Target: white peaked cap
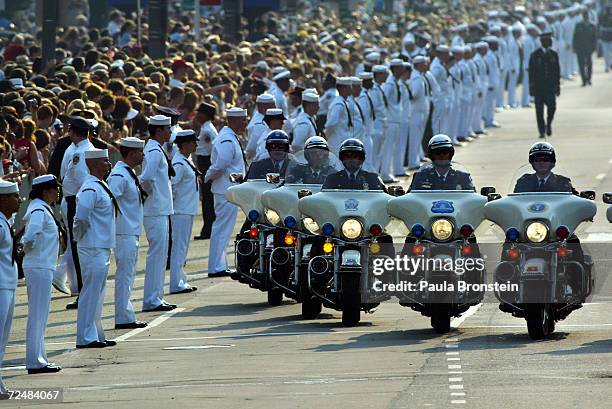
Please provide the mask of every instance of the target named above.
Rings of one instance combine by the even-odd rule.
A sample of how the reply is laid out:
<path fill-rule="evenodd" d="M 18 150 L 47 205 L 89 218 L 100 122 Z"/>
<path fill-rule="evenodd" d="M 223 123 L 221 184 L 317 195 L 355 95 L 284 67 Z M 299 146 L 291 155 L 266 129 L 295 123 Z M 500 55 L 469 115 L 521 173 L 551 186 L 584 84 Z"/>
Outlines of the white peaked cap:
<path fill-rule="evenodd" d="M 128 148 L 136 148 L 140 149 L 144 148 L 145 144 L 145 141 L 140 139 L 136 137 L 126 137 L 120 139 L 120 146 L 122 146 Z"/>

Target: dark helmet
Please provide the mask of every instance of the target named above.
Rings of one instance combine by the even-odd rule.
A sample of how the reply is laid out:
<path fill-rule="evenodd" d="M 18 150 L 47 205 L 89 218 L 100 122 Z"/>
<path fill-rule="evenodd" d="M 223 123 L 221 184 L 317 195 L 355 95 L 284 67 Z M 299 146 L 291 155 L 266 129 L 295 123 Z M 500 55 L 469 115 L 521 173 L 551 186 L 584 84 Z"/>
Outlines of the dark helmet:
<path fill-rule="evenodd" d="M 308 138 L 305 143 L 304 150 L 315 149 L 319 149 L 328 150 L 329 152 L 329 147 L 327 141 L 323 138 L 319 136 L 313 136 L 309 138 Z"/>
<path fill-rule="evenodd" d="M 550 143 L 546 142 L 537 142 L 530 147 L 529 154 L 529 162 L 532 164 L 536 156 L 547 156 L 550 158 L 551 162 L 556 163 L 556 156 L 554 148 Z"/>
<path fill-rule="evenodd" d="M 432 154 L 437 150 L 446 150 L 451 152 L 451 160 L 455 152 L 453 143 L 450 137 L 444 134 L 439 134 L 432 137 L 428 143 L 428 155 L 431 159 Z"/>
<path fill-rule="evenodd" d="M 365 149 L 363 144 L 359 139 L 351 138 L 346 140 L 341 144 L 339 152 L 339 156 L 340 160 L 343 160 L 343 154 L 351 152 L 357 152 L 361 154 L 363 160 L 365 160 Z"/>
<path fill-rule="evenodd" d="M 270 147 L 272 144 L 277 145 L 284 145 L 286 151 L 289 152 L 289 140 L 288 136 L 285 131 L 279 130 L 273 130 L 267 135 L 265 146 L 267 150 L 270 150 Z"/>

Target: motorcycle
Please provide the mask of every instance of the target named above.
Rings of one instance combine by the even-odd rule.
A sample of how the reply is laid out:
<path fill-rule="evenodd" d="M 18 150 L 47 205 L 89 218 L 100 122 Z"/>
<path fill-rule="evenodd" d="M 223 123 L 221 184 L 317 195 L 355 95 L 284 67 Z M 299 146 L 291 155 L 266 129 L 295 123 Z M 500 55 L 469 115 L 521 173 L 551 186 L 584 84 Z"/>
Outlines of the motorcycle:
<path fill-rule="evenodd" d="M 376 258 L 393 256 L 381 251 L 379 240 L 386 240 L 385 228 L 391 220 L 386 211 L 387 202 L 392 197 L 381 190 L 357 190 L 323 189 L 318 193 L 305 195 L 299 202 L 298 208 L 303 217 L 302 224 L 312 234 L 320 237 L 312 247 L 308 264 L 308 290 L 325 306 L 342 312 L 342 325 L 347 326 L 354 326 L 359 323 L 362 310 L 369 314 L 381 302 L 389 298 L 389 295 L 377 293 L 373 289 L 373 283 L 376 278 L 372 273 L 372 264 Z"/>
<path fill-rule="evenodd" d="M 306 319 L 315 319 L 322 310 L 321 302 L 309 292 L 308 287 L 307 277 L 311 248 L 317 241 L 317 237 L 305 229 L 298 205 L 300 198 L 320 191 L 323 182 L 328 174 L 339 170 L 341 165 L 338 159 L 331 152 L 319 150 L 317 154 L 315 170 L 312 169 L 303 152 L 296 153 L 294 161 L 288 166 L 284 183 L 281 187 L 264 192 L 261 198 L 266 218 L 272 226 L 276 227 L 275 237 L 268 267 L 269 281 L 274 287 L 278 287 L 288 297 L 302 303 L 302 316 Z"/>
<path fill-rule="evenodd" d="M 580 308 L 592 291 L 594 284 L 592 273 L 593 262 L 590 256 L 584 253 L 575 234 L 580 225 L 593 220 L 597 209 L 594 203 L 595 191 L 586 190 L 577 195 L 567 192 L 536 192 L 510 193 L 504 198 L 497 197 L 485 205 L 485 217 L 503 229 L 506 235 L 500 262 L 494 271 L 495 295 L 500 302 L 500 310 L 526 320 L 529 336 L 535 340 L 542 339 L 554 332 L 556 322 L 563 320 L 573 311 Z M 529 164 L 518 170 L 510 190 L 514 192 L 517 176 L 533 173 Z"/>
<path fill-rule="evenodd" d="M 415 190 L 390 200 L 387 207 L 388 214 L 402 222 L 409 229 L 401 255 L 410 261 L 407 268 L 397 269 L 395 279 L 397 283 L 411 283 L 410 286 L 402 286 L 397 294 L 401 305 L 419 312 L 430 319 L 430 323 L 435 332 L 442 334 L 450 331 L 451 317 L 458 317 L 472 306 L 480 303 L 484 297 L 484 289 L 474 284 L 483 284 L 487 276 L 474 232 L 484 220 L 484 206 L 488 199 L 472 190 Z M 494 191 L 494 187 L 483 188 L 483 195 Z M 461 166 L 453 161 L 453 169 L 460 170 Z"/>
<path fill-rule="evenodd" d="M 263 193 L 276 187 L 280 182 L 280 175 L 275 173 L 268 173 L 265 179 L 249 179 L 244 182 L 241 174 L 230 175 L 232 181 L 239 184 L 229 188 L 226 194 L 228 201 L 239 206 L 247 217 L 247 221 L 235 239 L 234 246 L 236 272 L 229 275 L 232 279 L 247 284 L 251 287 L 266 292 L 269 305 L 276 306 L 282 303 L 283 294 L 280 288 L 269 285 L 268 272 L 269 261 L 273 248 L 273 242 L 275 227 L 269 223 L 264 214 L 264 209 L 261 200 Z"/>

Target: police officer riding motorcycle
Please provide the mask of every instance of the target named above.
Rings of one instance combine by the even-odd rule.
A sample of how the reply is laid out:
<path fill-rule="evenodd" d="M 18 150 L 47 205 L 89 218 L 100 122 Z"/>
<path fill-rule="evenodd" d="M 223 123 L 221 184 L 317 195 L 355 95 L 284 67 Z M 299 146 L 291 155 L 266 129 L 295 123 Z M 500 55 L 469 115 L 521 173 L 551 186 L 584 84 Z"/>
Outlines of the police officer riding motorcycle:
<path fill-rule="evenodd" d="M 385 233 L 384 229 L 390 221 L 385 207 L 389 198 L 384 185 L 377 174 L 364 170 L 365 152 L 364 146 L 358 139 L 347 139 L 340 145 L 339 156 L 344 168 L 328 175 L 323 184 L 321 192 L 300 198 L 299 209 L 303 216 L 304 225 L 312 234 L 320 236 L 312 244 L 308 272 L 308 284 L 310 292 L 327 307 L 342 311 L 342 323 L 346 326 L 358 325 L 361 310 L 369 312 L 383 300 L 389 297 L 385 294 L 378 294 L 371 290 L 374 278 L 370 273 L 373 260 L 379 257 L 389 257 L 393 254 L 391 237 Z M 383 243 L 387 244 L 384 251 L 380 251 Z"/>
<path fill-rule="evenodd" d="M 553 146 L 546 142 L 539 142 L 530 147 L 529 162 L 533 172 L 522 172 L 514 184 L 513 193 L 502 199 L 491 201 L 485 207 L 485 216 L 504 230 L 506 236 L 500 263 L 495 270 L 494 279 L 496 283 L 513 285 L 496 291 L 495 295 L 500 302 L 500 310 L 525 319 L 531 339 L 542 339 L 554 331 L 556 322 L 564 319 L 573 311 L 581 307 L 591 293 L 594 282 L 591 273 L 593 263 L 590 256 L 584 253 L 575 232 L 580 224 L 593 220 L 597 209 L 594 203 L 595 191 L 576 192 L 568 177 L 551 172 L 556 165 L 556 156 Z"/>
<path fill-rule="evenodd" d="M 437 333 L 449 332 L 451 318 L 460 315 L 483 300 L 484 291 L 475 285 L 484 283 L 486 274 L 474 231 L 484 220 L 484 206 L 487 201 L 484 197 L 476 193 L 469 173 L 460 169 L 460 165 L 453 161 L 454 149 L 452 141 L 447 135 L 440 134 L 432 137 L 428 144 L 428 155 L 432 162 L 422 167 L 413 177 L 409 192 L 389 201 L 387 210 L 391 216 L 401 220 L 409 230 L 402 253 L 403 258 L 409 262 L 397 266 L 396 283 L 400 285 L 395 292 L 402 305 L 413 309 L 430 318 L 431 325 Z"/>

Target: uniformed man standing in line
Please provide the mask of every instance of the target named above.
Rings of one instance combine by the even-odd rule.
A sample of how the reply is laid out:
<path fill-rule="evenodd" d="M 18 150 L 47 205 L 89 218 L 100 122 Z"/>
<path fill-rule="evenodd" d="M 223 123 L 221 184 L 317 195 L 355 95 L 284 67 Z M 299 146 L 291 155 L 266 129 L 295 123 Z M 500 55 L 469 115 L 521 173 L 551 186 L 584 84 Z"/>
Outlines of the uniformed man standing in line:
<path fill-rule="evenodd" d="M 366 160 L 365 167 L 373 171 L 378 171 L 377 167 L 375 167 L 374 154 L 374 143 L 380 143 L 380 139 L 373 140 L 377 136 L 375 133 L 374 128 L 376 120 L 376 109 L 371 95 L 370 94 L 373 87 L 373 73 L 369 72 L 363 72 L 358 75 L 362 82 L 360 93 L 357 99 L 357 101 L 361 107 L 365 118 L 365 124 L 366 122 L 364 145 L 366 152 Z"/>
<path fill-rule="evenodd" d="M 290 72 L 287 70 L 283 70 L 272 78 L 274 82 L 271 85 L 268 92 L 274 96 L 275 102 L 277 107 L 282 110 L 285 117 L 288 117 L 288 106 L 285 93 L 289 90 L 290 86 Z"/>
<path fill-rule="evenodd" d="M 368 118 L 365 114 L 363 107 L 359 104 L 358 100 L 362 87 L 362 80 L 357 77 L 350 77 L 352 94 L 348 97 L 347 102 L 348 102 L 351 116 L 353 118 L 354 130 L 352 137 L 362 141 L 367 151 L 371 146 L 371 140 L 367 132 L 367 124 Z"/>
<path fill-rule="evenodd" d="M 15 300 L 15 292 L 17 285 L 17 279 L 18 275 L 15 260 L 17 250 L 15 240 L 14 232 L 9 221 L 14 213 L 18 212 L 21 202 L 18 185 L 16 183 L 0 180 L 0 368 L 2 365 L 5 351 L 8 341 L 12 324 Z M 8 390 L 2 380 L 1 371 L 0 374 L 0 399 L 8 399 Z"/>
<path fill-rule="evenodd" d="M 149 118 L 149 131 L 150 137 L 145 146 L 145 154 L 141 178 L 142 186 L 149 196 L 144 205 L 143 216 L 143 223 L 149 245 L 146 262 L 143 305 L 143 311 L 168 311 L 174 309 L 176 305 L 165 302 L 163 297 L 164 293 L 165 269 L 168 255 L 169 233 L 169 217 L 173 212 L 173 203 L 170 179 L 175 173 L 170 160 L 161 146 L 170 139 L 170 118 L 162 115 L 156 115 Z"/>
<path fill-rule="evenodd" d="M 398 180 L 393 177 L 394 173 L 400 175 L 406 172 L 403 168 L 391 170 L 391 167 L 394 163 L 393 159 L 398 146 L 403 145 L 399 138 L 407 138 L 408 135 L 403 135 L 401 131 L 401 119 L 405 114 L 402 109 L 403 104 L 402 99 L 409 97 L 401 92 L 400 79 L 404 70 L 402 59 L 392 59 L 389 64 L 391 73 L 384 84 L 383 89 L 387 97 L 388 102 L 387 129 L 382 154 L 381 176 L 386 184 Z"/>
<path fill-rule="evenodd" d="M 536 116 L 539 133 L 539 138 L 545 138 L 544 133 L 548 136 L 552 136 L 552 123 L 556 109 L 556 97 L 560 95 L 560 66 L 558 54 L 551 48 L 552 44 L 552 33 L 549 32 L 540 34 L 540 40 L 542 47 L 536 50 L 531 56 L 529 63 L 529 93 L 535 98 Z M 547 108 L 547 116 L 546 123 L 544 120 L 544 104 Z"/>
<path fill-rule="evenodd" d="M 494 36 L 487 36 L 485 40 L 489 45 L 489 49 L 485 57 L 485 61 L 487 64 L 489 74 L 489 78 L 488 82 L 489 86 L 485 99 L 485 105 L 483 111 L 483 115 L 485 122 L 485 127 L 490 128 L 496 128 L 500 125 L 494 120 L 495 113 L 497 90 L 500 84 L 500 67 L 497 54 L 498 46 L 498 39 Z"/>
<path fill-rule="evenodd" d="M 436 81 L 440 90 L 436 101 L 434 102 L 435 108 L 432 120 L 433 133 L 438 134 L 444 132 L 448 132 L 450 116 L 449 101 L 450 87 L 451 87 L 449 75 L 445 65 L 450 57 L 450 50 L 448 46 L 444 45 L 439 45 L 436 49 L 436 57 L 430 65 L 430 70 Z"/>
<path fill-rule="evenodd" d="M 521 68 L 523 48 L 521 36 L 522 36 L 521 26 L 516 25 L 511 27 L 511 34 L 508 38 L 508 52 L 510 65 L 509 69 L 508 84 L 508 104 L 511 108 L 515 108 L 519 105 L 516 101 L 516 87 L 518 84 L 518 80 Z"/>
<path fill-rule="evenodd" d="M 336 86 L 338 94 L 330 105 L 325 126 L 325 132 L 331 153 L 337 154 L 343 141 L 353 136 L 354 124 L 348 102 L 348 98 L 352 93 L 352 82 L 350 77 L 341 77 L 336 80 Z"/>
<path fill-rule="evenodd" d="M 529 97 L 529 62 L 531 55 L 538 47 L 538 41 L 537 34 L 539 30 L 534 24 L 527 24 L 527 34 L 523 38 L 523 73 L 522 90 L 521 103 L 522 107 L 529 107 L 530 98 Z"/>
<path fill-rule="evenodd" d="M 188 293 L 197 290 L 197 287 L 189 285 L 186 275 L 183 269 L 187 256 L 194 220 L 197 214 L 199 187 L 199 179 L 200 173 L 192 162 L 189 156 L 196 151 L 197 138 L 193 130 L 182 130 L 177 133 L 175 143 L 178 147 L 178 153 L 173 157 L 172 165 L 176 173 L 171 180 L 174 212 L 171 217 L 173 249 L 171 255 L 170 266 L 170 290 L 171 294 Z"/>
<path fill-rule="evenodd" d="M 213 140 L 219 135 L 213 124 L 216 114 L 216 107 L 208 103 L 201 103 L 196 114 L 196 121 L 202 124 L 198 138 L 196 153 L 196 158 L 198 170 L 201 174 L 205 174 L 208 170 L 211 163 L 210 158 Z M 203 225 L 200 234 L 194 238 L 200 240 L 209 239 L 211 234 L 212 224 L 215 218 L 213 196 L 210 183 L 204 183 L 203 178 L 200 181 L 200 192 L 202 211 Z"/>
<path fill-rule="evenodd" d="M 248 141 L 245 150 L 247 160 L 252 160 L 257 155 L 257 149 L 259 145 L 260 139 L 265 137 L 269 131 L 268 127 L 264 120 L 267 110 L 276 107 L 275 100 L 271 94 L 267 93 L 264 93 L 257 96 L 256 101 L 256 109 L 253 113 L 253 115 L 247 127 L 247 131 Z M 207 172 L 203 172 L 204 175 Z"/>
<path fill-rule="evenodd" d="M 429 114 L 430 104 L 430 93 L 427 82 L 425 78 L 425 73 L 427 70 L 428 58 L 423 56 L 417 56 L 414 60 L 414 70 L 408 84 L 411 90 L 411 111 L 410 138 L 408 151 L 409 163 L 409 169 L 415 170 L 420 167 L 421 153 L 421 144 Z"/>
<path fill-rule="evenodd" d="M 373 133 L 372 137 L 374 142 L 373 165 L 375 170 L 380 172 L 383 158 L 382 157 L 382 150 L 386 136 L 387 126 L 387 114 L 389 102 L 384 90 L 382 86 L 385 82 L 388 75 L 388 69 L 383 65 L 375 65 L 372 69 L 374 77 L 374 84 L 371 93 L 376 113 L 376 119 L 374 123 Z"/>
<path fill-rule="evenodd" d="M 484 104 L 489 85 L 489 73 L 487 64 L 484 58 L 488 51 L 488 44 L 482 40 L 475 45 L 476 53 L 473 60 L 477 68 L 479 78 L 478 82 L 478 88 L 476 91 L 476 103 L 474 106 L 474 114 L 472 118 L 472 128 L 476 135 L 480 135 L 487 132 L 483 129 L 483 114 Z"/>
<path fill-rule="evenodd" d="M 106 281 L 110 264 L 111 251 L 115 246 L 115 217 L 121 212 L 115 198 L 105 180 L 111 169 L 107 150 L 94 149 L 85 152 L 84 157 L 90 173 L 84 182 L 77 196 L 77 206 L 73 229 L 78 245 L 79 256 L 82 261 L 82 267 L 83 287 L 80 294 L 80 299 L 77 317 L 77 333 L 76 348 L 102 348 L 116 345 L 115 341 L 107 340 L 102 326 L 101 317 L 104 301 Z"/>
<path fill-rule="evenodd" d="M 296 152 L 302 150 L 307 139 L 320 133 L 317 128 L 316 121 L 316 114 L 319 109 L 319 98 L 318 94 L 312 91 L 304 91 L 302 94 L 302 102 L 303 110 L 297 117 L 294 126 L 293 140 L 291 146 L 291 151 Z"/>
<path fill-rule="evenodd" d="M 82 285 L 80 260 L 78 256 L 77 245 L 73 235 L 73 222 L 76 209 L 76 195 L 80 189 L 84 181 L 89 175 L 89 171 L 85 163 L 84 156 L 84 152 L 94 148 L 87 136 L 91 128 L 89 123 L 84 118 L 78 117 L 70 117 L 68 121 L 70 127 L 69 136 L 72 143 L 67 149 L 63 158 L 60 173 L 62 181 L 62 192 L 64 199 L 62 202 L 62 207 L 66 220 L 70 244 L 70 250 L 74 266 L 74 271 L 77 277 L 70 277 L 71 285 L 71 289 L 73 293 L 80 292 Z M 67 309 L 76 309 L 78 306 L 78 299 L 66 306 Z"/>
<path fill-rule="evenodd" d="M 139 239 L 142 231 L 143 207 L 147 194 L 142 187 L 133 169 L 140 165 L 143 160 L 143 149 L 146 142 L 134 137 L 127 137 L 120 140 L 119 150 L 122 158 L 116 164 L 108 178 L 108 184 L 122 211 L 116 218 L 116 243 L 115 258 L 116 262 L 115 285 L 115 329 L 129 329 L 146 327 L 148 323 L 136 320 L 133 306 L 130 299 L 135 276 L 138 257 Z"/>
<path fill-rule="evenodd" d="M 26 225 L 22 241 L 25 254 L 23 264 L 28 293 L 28 314 L 26 338 L 26 365 L 29 374 L 57 372 L 61 370 L 60 366 L 48 362 L 45 347 L 45 333 L 49 312 L 53 274 L 56 264 L 59 251 L 60 235 L 59 223 L 55 219 L 51 206 L 55 204 L 58 199 L 59 183 L 54 175 L 44 175 L 35 178 L 32 183 L 32 189 L 29 196 L 31 201 L 24 217 Z"/>
<path fill-rule="evenodd" d="M 317 113 L 317 123 L 318 129 L 322 129 L 326 123 L 329 110 L 331 104 L 338 95 L 338 92 L 336 88 L 336 79 L 331 73 L 327 73 L 323 81 L 322 85 L 323 93 L 320 98 L 320 103 L 319 110 Z"/>
<path fill-rule="evenodd" d="M 247 110 L 235 107 L 226 111 L 228 125 L 222 129 L 213 145 L 211 157 L 211 166 L 205 176 L 205 182 L 212 182 L 212 190 L 214 197 L 216 219 L 213 224 L 211 236 L 215 239 L 211 240 L 209 252 L 209 277 L 217 277 L 229 275 L 227 264 L 226 249 L 236 221 L 237 213 L 237 207 L 228 201 L 225 195 L 228 188 L 233 185 L 229 177 L 233 172 L 245 175 L 246 165 L 243 152 L 237 136 L 244 132 L 247 124 Z"/>

